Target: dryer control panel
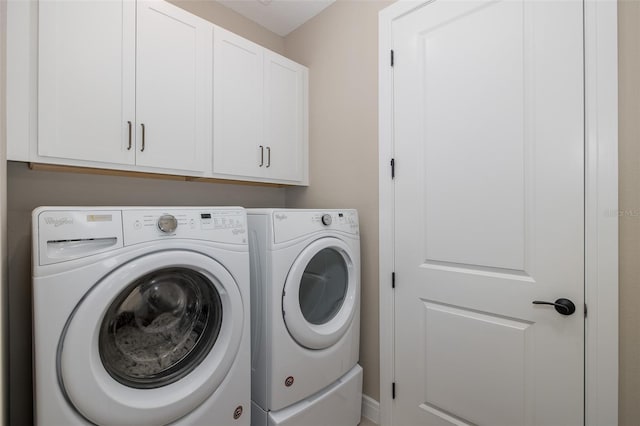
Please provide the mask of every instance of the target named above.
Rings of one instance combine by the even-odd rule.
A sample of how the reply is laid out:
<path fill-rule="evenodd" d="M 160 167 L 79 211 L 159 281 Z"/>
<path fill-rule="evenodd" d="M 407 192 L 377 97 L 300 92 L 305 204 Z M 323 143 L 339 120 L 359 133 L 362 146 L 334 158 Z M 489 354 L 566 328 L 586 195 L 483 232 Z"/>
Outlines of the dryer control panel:
<path fill-rule="evenodd" d="M 285 210 L 273 212 L 274 243 L 279 243 L 289 241 L 299 237 L 311 234 L 320 231 L 334 231 L 351 235 L 357 239 L 359 236 L 359 224 L 357 211 L 352 209 L 346 210 L 322 210 L 318 211 L 300 210 Z"/>
<path fill-rule="evenodd" d="M 241 209 L 209 209 L 205 208 L 195 209 L 139 210 L 126 210 L 122 212 L 122 217 L 124 236 L 124 244 L 129 245 L 166 238 L 178 238 L 202 240 L 233 244 L 247 244 L 247 228 L 245 211 Z"/>

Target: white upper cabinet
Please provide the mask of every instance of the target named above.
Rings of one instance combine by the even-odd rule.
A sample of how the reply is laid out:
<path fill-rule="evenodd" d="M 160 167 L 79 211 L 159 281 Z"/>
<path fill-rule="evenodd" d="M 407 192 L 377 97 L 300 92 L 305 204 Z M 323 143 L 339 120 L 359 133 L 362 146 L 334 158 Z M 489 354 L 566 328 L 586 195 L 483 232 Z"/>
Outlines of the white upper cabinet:
<path fill-rule="evenodd" d="M 264 146 L 260 147 L 263 133 L 263 66 L 264 48 L 219 27 L 214 27 L 214 47 L 213 52 L 214 60 L 213 123 L 213 169 L 215 173 L 251 177 L 261 176 L 260 162 L 264 154 Z"/>
<path fill-rule="evenodd" d="M 267 50 L 264 58 L 265 70 L 264 77 L 265 93 L 264 102 L 265 124 L 264 141 L 267 151 L 265 169 L 269 177 L 276 179 L 299 181 L 305 180 L 307 149 L 307 122 L 306 99 L 308 72 L 306 68 L 290 60 Z"/>
<path fill-rule="evenodd" d="M 135 121 L 135 3 L 128 1 L 85 2 L 81 1 L 43 1 L 39 3 L 38 142 L 38 155 L 70 159 L 98 161 L 126 164 L 133 164 L 135 160 L 134 150 L 128 150 L 128 123 Z"/>
<path fill-rule="evenodd" d="M 191 14 L 166 2 L 156 1 L 137 1 L 137 69 L 136 78 L 137 164 L 143 166 L 200 171 L 206 168 L 205 145 L 209 143 L 208 118 L 206 111 L 206 98 L 210 96 L 210 75 L 207 71 L 207 57 L 210 53 L 211 33 L 210 24 Z"/>
<path fill-rule="evenodd" d="M 277 182 L 307 184 L 307 91 L 308 71 L 305 67 L 216 26 L 214 33 L 214 58 L 213 173 L 228 175 L 241 179 L 245 178 Z"/>
<path fill-rule="evenodd" d="M 163 0 L 107 0 L 91 1 L 42 0 L 8 2 L 7 70 L 8 160 L 142 172 L 308 186 L 308 69 Z"/>
<path fill-rule="evenodd" d="M 177 7 L 163 1 L 135 1 L 40 1 L 39 7 L 38 156 L 144 166 L 168 169 L 202 172 L 206 168 L 205 147 L 210 138 L 206 99 L 210 90 L 210 60 L 211 24 Z"/>

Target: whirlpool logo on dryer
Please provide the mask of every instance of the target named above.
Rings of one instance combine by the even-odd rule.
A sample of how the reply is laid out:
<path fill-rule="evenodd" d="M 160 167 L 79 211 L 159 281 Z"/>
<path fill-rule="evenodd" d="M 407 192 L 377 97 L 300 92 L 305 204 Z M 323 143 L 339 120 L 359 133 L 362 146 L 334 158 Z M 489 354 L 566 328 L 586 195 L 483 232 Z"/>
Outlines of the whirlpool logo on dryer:
<path fill-rule="evenodd" d="M 73 218 L 71 217 L 63 217 L 59 218 L 49 217 L 45 217 L 44 220 L 47 225 L 52 225 L 57 228 L 58 227 L 64 225 L 70 225 L 74 223 Z"/>

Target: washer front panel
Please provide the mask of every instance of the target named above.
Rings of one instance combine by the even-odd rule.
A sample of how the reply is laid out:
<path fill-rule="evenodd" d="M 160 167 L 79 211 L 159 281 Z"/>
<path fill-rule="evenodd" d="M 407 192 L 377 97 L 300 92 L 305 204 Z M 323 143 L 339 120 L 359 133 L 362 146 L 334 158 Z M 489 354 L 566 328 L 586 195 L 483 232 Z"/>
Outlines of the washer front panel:
<path fill-rule="evenodd" d="M 309 349 L 323 349 L 334 345 L 345 333 L 353 320 L 359 291 L 359 284 L 352 255 L 348 246 L 341 240 L 331 237 L 327 237 L 316 240 L 304 249 L 293 263 L 286 280 L 282 297 L 284 322 L 290 334 L 297 343 Z"/>
<path fill-rule="evenodd" d="M 96 425 L 129 425 L 134 424 L 163 425 L 168 424 L 191 412 L 214 393 L 230 369 L 237 355 L 242 335 L 244 306 L 237 283 L 225 268 L 213 259 L 202 254 L 185 250 L 168 250 L 153 253 L 134 259 L 114 270 L 95 285 L 79 303 L 67 323 L 58 351 L 58 369 L 63 390 L 78 412 Z M 158 344 L 157 356 L 175 356 L 175 364 L 165 359 L 168 369 L 157 368 L 149 376 L 140 372 L 148 370 L 149 364 L 136 373 L 134 365 L 120 365 L 120 373 L 115 373 L 112 364 L 109 372 L 105 367 L 107 355 L 99 350 L 109 347 L 109 339 L 119 339 L 119 350 L 133 359 L 137 356 L 142 359 L 153 351 L 138 342 L 132 344 L 125 336 L 109 337 L 109 333 L 126 333 L 122 328 L 140 322 L 139 332 L 148 327 L 153 344 Z M 210 331 L 218 335 L 207 343 L 207 332 L 201 332 L 205 351 L 201 356 L 171 352 L 171 344 L 161 343 L 159 326 L 171 326 L 172 321 L 177 321 L 174 330 L 183 330 L 182 334 L 168 332 L 167 339 L 193 336 L 188 327 L 213 327 Z M 181 318 L 190 318 L 195 311 L 204 309 L 197 304 L 209 299 L 209 309 L 222 311 L 217 313 L 210 311 L 211 321 L 208 325 L 198 324 L 198 320 L 178 324 Z M 199 277 L 200 283 L 176 285 L 171 279 L 162 283 L 157 278 L 173 274 L 177 271 L 191 271 L 188 278 Z M 190 343 L 176 341 L 173 347 L 179 350 Z M 108 315 L 116 312 L 123 314 L 115 323 Z M 201 342 L 195 342 L 189 349 L 194 352 Z M 172 296 L 183 297 L 182 302 L 176 302 Z M 106 342 L 100 343 L 101 331 Z M 198 291 L 211 293 L 197 295 Z M 146 290 L 145 283 L 152 286 Z"/>

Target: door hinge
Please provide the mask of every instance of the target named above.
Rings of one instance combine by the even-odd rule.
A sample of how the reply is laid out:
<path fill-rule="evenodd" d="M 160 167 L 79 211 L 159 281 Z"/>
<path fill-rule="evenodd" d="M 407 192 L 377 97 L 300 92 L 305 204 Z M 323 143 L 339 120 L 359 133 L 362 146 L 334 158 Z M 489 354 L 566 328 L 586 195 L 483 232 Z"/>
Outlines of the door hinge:
<path fill-rule="evenodd" d="M 586 319 L 587 315 L 587 311 L 588 312 L 587 308 L 587 304 L 585 302 L 584 307 L 584 316 Z"/>
<path fill-rule="evenodd" d="M 393 67 L 394 65 L 394 51 L 392 50 L 390 50 L 390 66 Z"/>
<path fill-rule="evenodd" d="M 394 381 L 392 384 L 392 399 L 395 399 L 396 395 L 396 385 Z"/>
<path fill-rule="evenodd" d="M 391 168 L 391 178 L 394 179 L 395 177 L 395 160 L 392 158 L 390 162 Z"/>
<path fill-rule="evenodd" d="M 392 284 L 392 288 L 395 289 L 395 272 L 392 272 L 391 282 Z"/>

